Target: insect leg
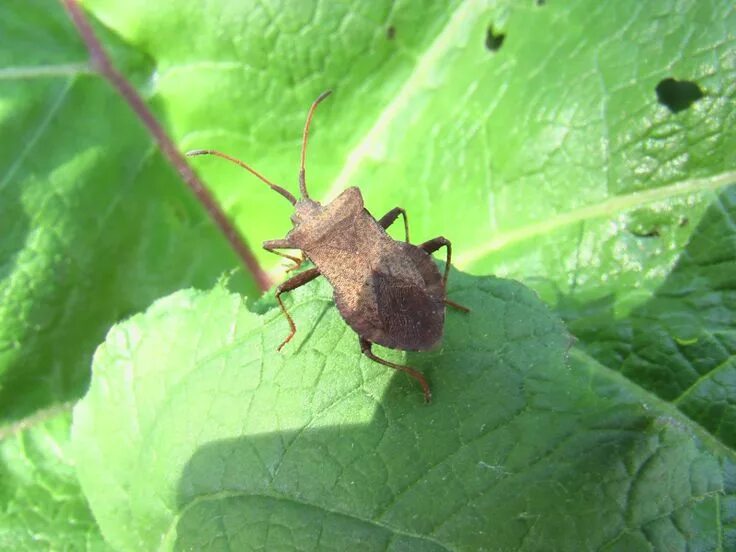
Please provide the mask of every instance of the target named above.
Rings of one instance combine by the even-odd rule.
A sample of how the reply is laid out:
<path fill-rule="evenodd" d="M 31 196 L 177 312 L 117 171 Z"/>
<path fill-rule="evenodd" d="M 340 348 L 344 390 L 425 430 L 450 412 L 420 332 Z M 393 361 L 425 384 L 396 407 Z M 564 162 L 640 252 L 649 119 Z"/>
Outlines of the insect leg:
<path fill-rule="evenodd" d="M 284 272 L 288 273 L 291 272 L 300 268 L 302 264 L 306 261 L 306 256 L 303 251 L 301 257 L 299 260 L 296 264 L 289 268 Z"/>
<path fill-rule="evenodd" d="M 280 296 L 282 294 L 288 291 L 291 291 L 315 279 L 320 273 L 317 268 L 311 268 L 287 280 L 278 286 L 275 296 L 279 304 L 282 311 L 286 317 L 290 326 L 290 333 L 285 340 L 281 343 L 277 349 L 279 351 L 291 340 L 296 332 L 296 327 L 294 322 L 285 307 Z"/>
<path fill-rule="evenodd" d="M 469 313 L 470 309 L 453 301 L 449 300 L 445 298 L 444 301 L 445 304 L 463 312 Z"/>
<path fill-rule="evenodd" d="M 446 263 L 443 278 L 443 286 L 446 290 L 447 281 L 451 264 L 451 242 L 445 238 L 441 236 L 418 245 L 423 249 L 430 254 L 445 246 L 447 250 Z M 445 298 L 444 302 L 447 305 L 455 308 L 464 312 L 470 312 L 470 309 Z"/>
<path fill-rule="evenodd" d="M 405 230 L 406 242 L 410 243 L 408 221 L 407 217 L 406 212 L 403 208 L 399 207 L 395 207 L 383 216 L 378 222 L 384 229 L 387 229 L 396 219 L 399 215 L 403 215 Z"/>
<path fill-rule="evenodd" d="M 402 371 L 406 373 L 413 378 L 418 381 L 422 388 L 424 395 L 425 402 L 427 403 L 431 402 L 431 390 L 423 374 L 411 367 L 404 365 L 396 364 L 376 356 L 372 351 L 372 343 L 364 338 L 360 337 L 359 340 L 360 342 L 361 352 L 370 359 L 378 363 L 391 368 Z"/>
<path fill-rule="evenodd" d="M 444 237 L 440 236 L 420 244 L 419 247 L 424 250 L 429 254 L 431 254 L 445 245 L 447 253 L 445 269 L 443 277 L 443 285 L 446 287 L 448 277 L 451 264 L 451 242 Z"/>
<path fill-rule="evenodd" d="M 270 252 L 291 260 L 297 264 L 286 271 L 288 272 L 299 268 L 306 258 L 299 258 L 277 251 L 277 249 L 296 249 L 287 239 L 278 239 L 276 240 L 270 240 L 263 242 L 263 248 Z"/>

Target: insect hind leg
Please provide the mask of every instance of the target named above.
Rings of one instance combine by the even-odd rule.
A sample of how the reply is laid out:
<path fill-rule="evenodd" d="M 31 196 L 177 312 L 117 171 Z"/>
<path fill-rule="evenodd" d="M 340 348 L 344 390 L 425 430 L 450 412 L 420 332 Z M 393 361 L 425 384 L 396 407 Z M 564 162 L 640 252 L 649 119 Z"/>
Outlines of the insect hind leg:
<path fill-rule="evenodd" d="M 405 365 L 396 364 L 376 356 L 372 351 L 372 343 L 365 338 L 359 337 L 361 352 L 368 358 L 378 363 L 396 370 L 403 371 L 416 380 L 421 386 L 423 391 L 425 403 L 430 403 L 432 395 L 430 388 L 423 374 L 415 369 Z"/>
<path fill-rule="evenodd" d="M 450 300 L 445 298 L 444 303 L 448 306 L 452 307 L 462 312 L 469 313 L 470 309 L 469 308 Z"/>

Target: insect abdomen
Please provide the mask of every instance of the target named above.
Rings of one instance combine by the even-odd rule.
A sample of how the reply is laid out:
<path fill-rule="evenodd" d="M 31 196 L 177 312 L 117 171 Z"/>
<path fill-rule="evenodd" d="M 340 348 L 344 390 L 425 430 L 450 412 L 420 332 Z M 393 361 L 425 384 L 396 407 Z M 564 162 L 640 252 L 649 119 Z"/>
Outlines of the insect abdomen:
<path fill-rule="evenodd" d="M 379 263 L 371 270 L 365 273 L 364 281 L 357 285 L 353 282 L 347 288 L 333 284 L 336 304 L 347 323 L 359 334 L 372 342 L 391 348 L 407 350 L 428 350 L 441 339 L 444 322 L 444 295 L 439 271 L 430 256 L 414 246 L 393 241 L 390 249 L 395 249 L 385 262 Z"/>

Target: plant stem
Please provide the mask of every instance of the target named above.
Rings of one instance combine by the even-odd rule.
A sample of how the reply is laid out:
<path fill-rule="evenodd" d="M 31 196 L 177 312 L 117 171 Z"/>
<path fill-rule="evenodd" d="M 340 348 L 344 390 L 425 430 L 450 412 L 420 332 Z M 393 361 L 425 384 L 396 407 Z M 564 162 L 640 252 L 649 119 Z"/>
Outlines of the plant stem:
<path fill-rule="evenodd" d="M 113 65 L 102 45 L 95 35 L 83 11 L 76 0 L 61 0 L 63 6 L 67 11 L 89 52 L 92 69 L 105 78 L 124 99 L 153 136 L 164 155 L 175 169 L 224 235 L 262 291 L 269 289 L 271 285 L 270 279 L 260 266 L 243 237 L 224 212 L 210 191 L 189 166 L 185 158 L 157 120 L 138 92 Z"/>

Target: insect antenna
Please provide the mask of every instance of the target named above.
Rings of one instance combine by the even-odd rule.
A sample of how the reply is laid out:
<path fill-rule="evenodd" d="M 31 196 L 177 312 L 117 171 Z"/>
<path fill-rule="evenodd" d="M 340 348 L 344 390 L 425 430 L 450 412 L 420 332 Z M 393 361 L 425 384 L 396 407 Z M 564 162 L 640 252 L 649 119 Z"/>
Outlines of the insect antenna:
<path fill-rule="evenodd" d="M 306 187 L 305 176 L 305 166 L 306 148 L 310 124 L 315 110 L 318 104 L 331 94 L 332 90 L 327 90 L 320 95 L 312 104 L 308 113 L 303 133 L 300 170 L 299 173 L 299 187 L 302 198 L 309 199 Z"/>
<path fill-rule="evenodd" d="M 236 164 L 245 169 L 268 185 L 272 189 L 287 199 L 292 205 L 296 205 L 296 198 L 287 190 L 271 182 L 253 168 L 238 159 L 216 150 L 204 149 L 193 150 L 186 153 L 186 156 L 190 157 L 202 155 L 213 155 L 223 158 Z"/>

